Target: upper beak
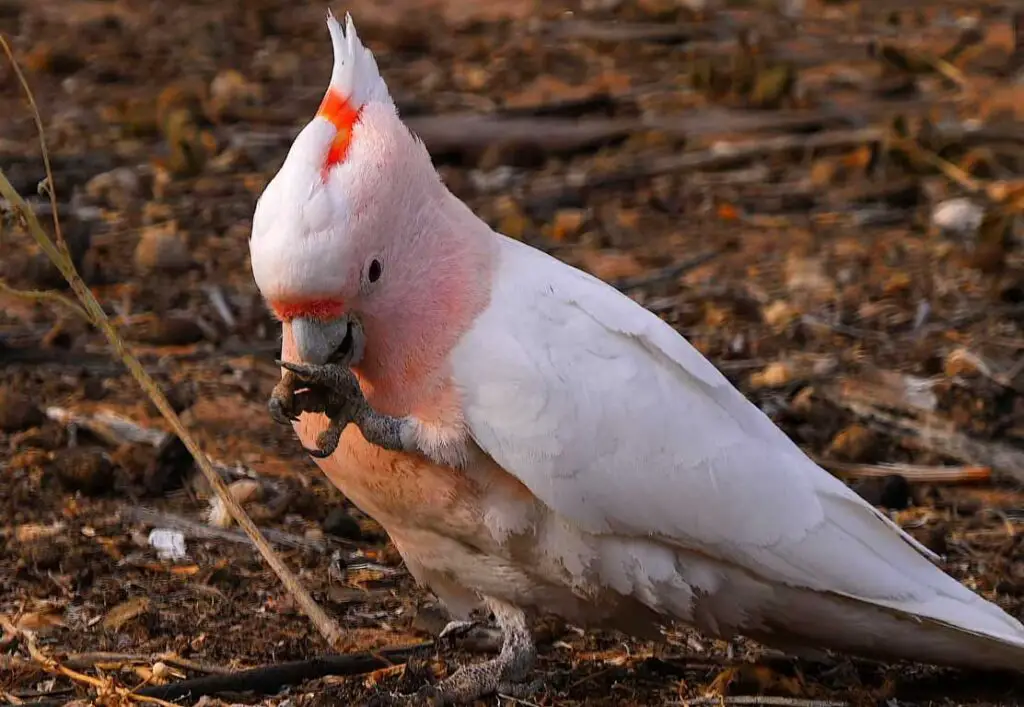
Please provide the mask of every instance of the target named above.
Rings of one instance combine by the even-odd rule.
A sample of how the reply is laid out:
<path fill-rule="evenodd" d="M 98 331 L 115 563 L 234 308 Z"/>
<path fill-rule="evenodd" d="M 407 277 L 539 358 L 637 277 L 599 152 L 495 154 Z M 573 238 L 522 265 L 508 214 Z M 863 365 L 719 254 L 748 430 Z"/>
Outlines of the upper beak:
<path fill-rule="evenodd" d="M 301 362 L 317 365 L 329 363 L 338 363 L 342 365 L 350 365 L 357 362 L 361 357 L 363 340 L 361 328 L 356 320 L 348 315 L 343 315 L 335 319 L 326 321 L 302 317 L 291 320 L 291 330 L 297 355 Z"/>

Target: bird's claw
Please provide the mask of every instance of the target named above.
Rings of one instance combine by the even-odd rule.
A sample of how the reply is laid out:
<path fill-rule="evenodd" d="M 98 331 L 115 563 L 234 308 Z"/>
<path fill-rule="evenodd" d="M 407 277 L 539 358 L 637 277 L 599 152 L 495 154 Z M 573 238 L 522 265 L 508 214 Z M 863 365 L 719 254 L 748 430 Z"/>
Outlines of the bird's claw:
<path fill-rule="evenodd" d="M 278 361 L 278 365 L 285 369 L 282 378 L 275 387 L 268 405 L 272 418 L 282 424 L 291 424 L 302 412 L 325 413 L 331 424 L 317 437 L 317 449 L 305 449 L 312 456 L 319 459 L 330 457 L 338 447 L 344 428 L 351 422 L 357 423 L 368 407 L 355 375 L 348 367 L 337 364 L 327 364 L 319 365 Z"/>
<path fill-rule="evenodd" d="M 286 371 L 280 380 L 275 386 L 268 402 L 268 408 L 273 421 L 283 425 L 289 425 L 299 418 L 295 405 L 295 389 L 296 375 L 290 371 Z"/>

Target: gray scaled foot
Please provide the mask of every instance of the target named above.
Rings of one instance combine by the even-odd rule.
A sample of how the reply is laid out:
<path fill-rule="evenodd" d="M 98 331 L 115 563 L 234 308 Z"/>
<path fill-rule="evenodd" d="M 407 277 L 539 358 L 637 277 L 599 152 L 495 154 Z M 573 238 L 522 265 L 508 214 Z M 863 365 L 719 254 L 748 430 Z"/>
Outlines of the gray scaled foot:
<path fill-rule="evenodd" d="M 368 442 L 390 450 L 403 451 L 407 449 L 402 436 L 404 420 L 378 413 L 369 406 L 360 388 L 355 374 L 345 365 L 331 363 L 318 365 L 277 361 L 286 371 L 280 383 L 276 386 L 269 405 L 273 419 L 280 421 L 295 419 L 301 412 L 324 413 L 330 421 L 329 427 L 318 435 L 317 449 L 306 449 L 315 458 L 328 458 L 337 448 L 344 428 L 350 423 L 356 424 Z"/>
<path fill-rule="evenodd" d="M 507 604 L 496 602 L 489 602 L 503 637 L 500 653 L 493 659 L 477 664 L 461 667 L 451 675 L 434 685 L 428 686 L 411 695 L 393 696 L 385 701 L 393 705 L 437 707 L 451 705 L 463 705 L 494 694 L 503 694 L 523 698 L 539 689 L 539 681 L 531 683 L 527 681 L 532 671 L 536 656 L 536 650 L 523 612 Z"/>

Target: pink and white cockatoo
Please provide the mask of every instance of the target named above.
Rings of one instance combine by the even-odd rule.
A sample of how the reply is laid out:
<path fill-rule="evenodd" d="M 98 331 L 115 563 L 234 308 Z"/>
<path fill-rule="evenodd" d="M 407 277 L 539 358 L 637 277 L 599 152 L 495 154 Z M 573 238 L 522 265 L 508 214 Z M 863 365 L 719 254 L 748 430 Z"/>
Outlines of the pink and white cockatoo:
<path fill-rule="evenodd" d="M 283 325 L 282 378 L 269 407 L 277 421 L 290 422 L 332 483 L 386 529 L 414 577 L 428 586 L 457 618 L 487 607 L 504 634 L 504 648 L 494 660 L 461 669 L 429 691 L 442 702 L 463 702 L 526 681 L 535 655 L 526 612 L 553 612 L 575 623 L 652 636 L 664 622 L 681 621 L 715 637 L 747 636 L 782 647 L 826 648 L 868 656 L 983 668 L 1024 668 L 1024 625 L 935 567 L 935 556 L 808 457 L 671 326 L 610 286 L 523 243 L 498 235 L 444 187 L 423 144 L 403 125 L 371 52 L 359 41 L 350 17 L 345 28 L 328 15 L 335 62 L 329 88 L 316 116 L 301 131 L 255 209 L 250 246 L 255 282 Z"/>

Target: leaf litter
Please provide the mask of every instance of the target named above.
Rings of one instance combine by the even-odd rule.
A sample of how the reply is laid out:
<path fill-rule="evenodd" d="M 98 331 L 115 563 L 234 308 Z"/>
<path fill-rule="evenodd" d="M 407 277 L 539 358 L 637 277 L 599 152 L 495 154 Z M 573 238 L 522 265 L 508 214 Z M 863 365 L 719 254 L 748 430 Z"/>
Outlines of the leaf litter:
<path fill-rule="evenodd" d="M 945 569 L 1018 617 L 1024 612 L 1024 561 L 1018 533 L 1024 514 L 1024 308 L 1024 130 L 1024 19 L 1009 3 L 806 0 L 801 3 L 685 3 L 666 0 L 586 0 L 557 4 L 394 1 L 348 5 L 374 52 L 408 122 L 425 141 L 450 188 L 495 227 L 613 282 L 678 328 L 811 455 L 945 558 Z M 384 532 L 321 478 L 289 433 L 270 422 L 264 404 L 276 380 L 277 326 L 259 300 L 247 264 L 247 240 L 254 201 L 319 99 L 331 59 L 322 42 L 323 8 L 277 2 L 57 3 L 0 6 L 0 26 L 25 62 L 48 131 L 64 229 L 76 264 L 260 525 L 343 628 L 351 652 L 414 644 L 436 635 L 433 600 L 412 583 Z M 106 352 L 105 341 L 47 299 L 21 297 L 0 291 L 0 588 L 0 688 L 6 701 L 130 700 L 134 688 L 316 658 L 325 650 L 317 634 L 238 531 L 230 528 L 180 443 Z M 702 704 L 713 691 L 735 704 L 908 703 L 1002 704 L 1019 684 L 950 671 L 838 659 L 795 663 L 742 640 L 733 649 L 761 663 L 726 671 L 726 645 L 674 627 L 655 645 L 544 620 L 539 626 L 544 705 Z M 440 656 L 428 649 L 401 670 L 381 666 L 351 677 L 314 676 L 275 698 L 251 694 L 230 698 L 265 704 L 365 703 L 377 689 L 407 689 L 476 656 L 464 644 Z M 0 165 L 23 194 L 33 195 L 43 175 L 30 117 L 15 91 L 0 94 Z M 2 225 L 4 283 L 22 289 L 61 290 L 62 279 L 12 222 Z M 161 558 L 150 540 L 153 529 L 174 533 L 188 547 L 188 558 Z M 51 207 L 42 195 L 31 200 L 41 217 Z"/>

